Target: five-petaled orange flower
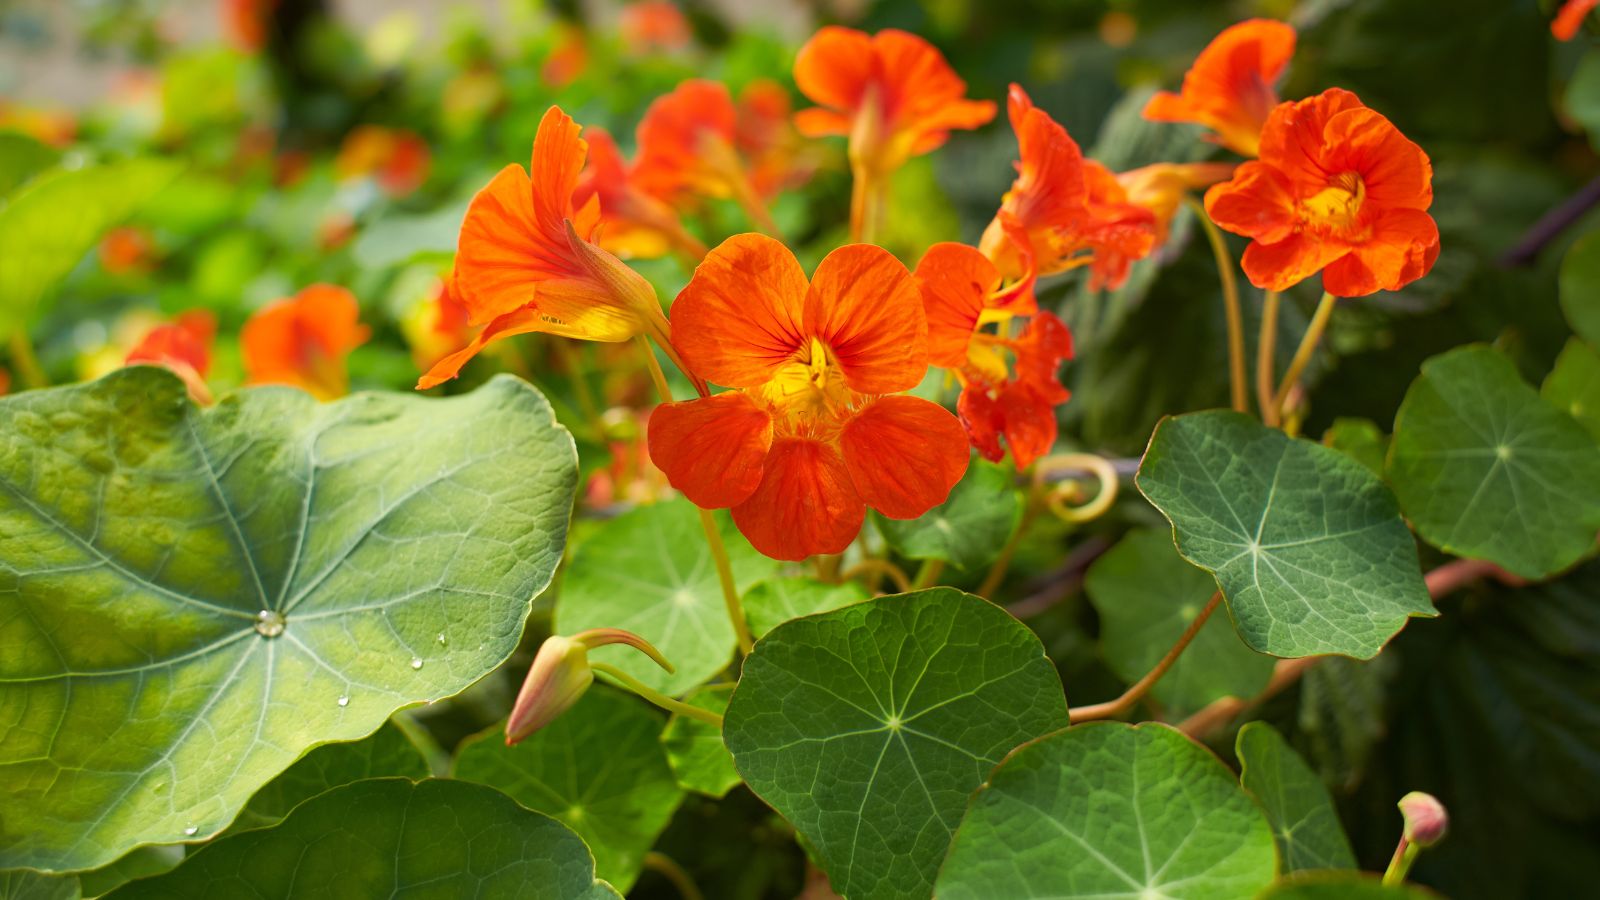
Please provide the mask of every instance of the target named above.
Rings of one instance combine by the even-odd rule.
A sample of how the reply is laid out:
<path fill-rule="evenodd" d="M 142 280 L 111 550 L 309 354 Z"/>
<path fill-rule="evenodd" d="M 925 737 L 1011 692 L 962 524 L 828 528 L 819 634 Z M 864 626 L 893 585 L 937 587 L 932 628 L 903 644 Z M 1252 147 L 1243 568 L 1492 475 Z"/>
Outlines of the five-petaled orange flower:
<path fill-rule="evenodd" d="M 734 521 L 756 549 L 773 558 L 790 560 L 843 551 L 860 531 L 868 505 L 894 519 L 913 519 L 944 500 L 966 470 L 969 454 L 957 419 L 935 403 L 897 394 L 918 385 L 928 369 L 927 328 L 916 281 L 892 255 L 876 246 L 857 244 L 836 249 L 821 262 L 809 283 L 792 253 L 779 242 L 753 233 L 732 237 L 709 254 L 673 306 L 673 333 L 684 362 L 696 376 L 734 389 L 709 397 L 661 406 L 651 416 L 648 440 L 651 456 L 674 486 L 702 508 L 731 508 Z"/>
<path fill-rule="evenodd" d="M 1107 167 L 1084 158 L 1078 146 L 1063 127 L 1032 102 L 1020 85 L 1011 85 L 1007 109 L 1019 144 L 1018 176 L 1003 198 L 1001 208 L 982 236 L 980 247 L 1007 280 L 1054 274 L 1084 265 L 1098 264 L 1091 278 L 1095 286 L 1118 287 L 1126 274 L 1125 262 L 1145 257 L 1154 246 L 1155 217 L 1150 210 L 1129 201 L 1124 189 Z"/>
<path fill-rule="evenodd" d="M 214 316 L 203 310 L 193 310 L 180 315 L 174 322 L 154 326 L 126 356 L 126 365 L 148 364 L 166 367 L 183 380 L 191 397 L 198 405 L 210 405 L 212 396 L 205 380 L 210 368 L 211 344 L 215 334 L 216 324 Z"/>
<path fill-rule="evenodd" d="M 574 207 L 580 208 L 597 196 L 602 220 L 598 242 L 605 249 L 623 258 L 657 258 L 675 250 L 697 261 L 705 255 L 707 247 L 685 229 L 677 213 L 668 202 L 651 194 L 641 187 L 608 132 L 598 128 L 589 128 L 586 134 L 589 152 L 587 164 L 579 178 L 573 199 Z"/>
<path fill-rule="evenodd" d="M 335 171 L 341 179 L 372 177 L 386 194 L 397 197 L 408 195 L 424 183 L 429 171 L 431 156 L 427 143 L 414 132 L 374 125 L 360 125 L 346 135 L 335 161 Z"/>
<path fill-rule="evenodd" d="M 977 249 L 957 243 L 939 243 L 930 248 L 916 267 L 926 311 L 930 365 L 952 369 L 963 386 L 957 408 L 971 442 L 985 458 L 996 462 L 1005 454 L 999 439 L 1003 436 L 1018 469 L 1025 469 L 1054 446 L 1057 430 L 1054 407 L 1070 398 L 1055 374 L 1060 361 L 1072 357 L 1071 333 L 1055 315 L 1037 310 L 1025 283 L 1008 286 L 996 266 Z M 1016 316 L 1031 316 L 1016 338 L 1010 335 L 1011 324 Z"/>
<path fill-rule="evenodd" d="M 965 82 L 956 75 L 937 48 L 918 36 L 890 28 L 871 36 L 853 29 L 829 25 L 818 31 L 799 51 L 793 72 L 800 91 L 820 107 L 799 111 L 795 123 L 806 136 L 848 135 L 851 163 L 875 176 L 887 175 L 915 155 L 925 154 L 943 145 L 951 131 L 977 128 L 991 121 L 996 111 L 994 102 L 967 100 Z"/>
<path fill-rule="evenodd" d="M 650 104 L 636 131 L 638 153 L 632 175 L 640 189 L 677 207 L 697 197 L 732 198 L 746 204 L 758 202 L 745 161 L 738 152 L 738 111 L 725 84 L 702 79 L 688 79 Z"/>
<path fill-rule="evenodd" d="M 334 399 L 348 391 L 347 354 L 369 338 L 369 328 L 359 323 L 359 308 L 355 297 L 345 288 L 327 284 L 314 284 L 300 291 L 295 297 L 277 300 L 257 311 L 245 324 L 240 335 L 247 384 L 285 384 L 300 387 L 322 400 Z"/>
<path fill-rule="evenodd" d="M 1552 35 L 1562 41 L 1570 41 L 1576 36 L 1587 16 L 1600 5 L 1600 0 L 1567 0 L 1551 24 Z"/>
<path fill-rule="evenodd" d="M 1275 20 L 1253 19 L 1226 28 L 1200 53 L 1185 77 L 1180 93 L 1161 92 L 1152 97 L 1143 111 L 1144 118 L 1156 121 L 1197 123 L 1212 129 L 1218 142 L 1242 155 L 1254 157 L 1258 154 L 1262 127 L 1278 102 L 1275 84 L 1293 56 L 1296 40 L 1294 28 Z"/>
<path fill-rule="evenodd" d="M 1250 282 L 1261 288 L 1281 291 L 1321 271 L 1325 290 L 1338 297 L 1359 297 L 1381 290 L 1396 290 L 1428 273 L 1439 253 L 1439 231 L 1427 210 L 1432 203 L 1431 166 L 1425 151 L 1402 135 L 1384 116 L 1364 106 L 1353 93 L 1336 88 L 1305 100 L 1282 104 L 1271 114 L 1262 136 L 1260 160 L 1241 164 L 1231 181 L 1213 186 L 1204 198 L 1207 212 L 1219 227 L 1253 239 L 1241 261 Z"/>
<path fill-rule="evenodd" d="M 557 107 L 551 107 L 541 122 L 534 143 L 530 170 L 509 164 L 471 201 L 460 234 L 454 273 L 454 290 L 474 324 L 486 326 L 467 347 L 440 360 L 417 383 L 422 390 L 456 377 L 460 368 L 488 344 L 521 333 L 544 332 L 577 339 L 616 342 L 649 333 L 665 346 L 670 340 L 668 326 L 653 289 L 645 279 L 592 241 L 600 219 L 600 198 L 591 195 L 581 208 L 574 208 L 573 195 L 588 151 L 575 122 Z"/>

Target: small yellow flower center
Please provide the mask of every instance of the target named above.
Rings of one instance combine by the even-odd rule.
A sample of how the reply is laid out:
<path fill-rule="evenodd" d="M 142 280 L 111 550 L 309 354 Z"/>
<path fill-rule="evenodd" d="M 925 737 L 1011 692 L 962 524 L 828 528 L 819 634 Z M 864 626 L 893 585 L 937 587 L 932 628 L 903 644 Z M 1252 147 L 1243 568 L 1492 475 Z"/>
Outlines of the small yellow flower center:
<path fill-rule="evenodd" d="M 1366 197 L 1365 183 L 1357 172 L 1345 172 L 1330 180 L 1324 189 L 1301 202 L 1301 217 L 1303 222 L 1311 227 L 1329 230 L 1351 238 L 1360 226 L 1360 212 Z"/>
<path fill-rule="evenodd" d="M 779 433 L 826 437 L 852 409 L 860 397 L 846 385 L 839 363 L 830 350 L 819 338 L 812 337 L 781 366 L 770 381 L 759 389 L 759 396 L 773 416 Z"/>

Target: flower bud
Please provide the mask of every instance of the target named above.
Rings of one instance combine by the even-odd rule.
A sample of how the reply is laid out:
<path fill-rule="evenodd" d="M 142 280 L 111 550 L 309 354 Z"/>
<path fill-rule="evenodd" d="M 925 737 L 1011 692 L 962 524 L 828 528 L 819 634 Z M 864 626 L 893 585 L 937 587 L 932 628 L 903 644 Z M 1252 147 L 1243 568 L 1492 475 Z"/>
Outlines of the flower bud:
<path fill-rule="evenodd" d="M 506 742 L 508 746 L 514 745 L 551 722 L 577 702 L 595 679 L 587 659 L 587 647 L 580 641 L 553 635 L 541 645 L 516 699 L 506 726 Z"/>
<path fill-rule="evenodd" d="M 1401 798 L 1398 805 L 1404 820 L 1403 834 L 1405 841 L 1420 847 L 1430 847 L 1446 837 L 1449 822 L 1447 811 L 1434 796 L 1422 792 L 1411 792 Z"/>

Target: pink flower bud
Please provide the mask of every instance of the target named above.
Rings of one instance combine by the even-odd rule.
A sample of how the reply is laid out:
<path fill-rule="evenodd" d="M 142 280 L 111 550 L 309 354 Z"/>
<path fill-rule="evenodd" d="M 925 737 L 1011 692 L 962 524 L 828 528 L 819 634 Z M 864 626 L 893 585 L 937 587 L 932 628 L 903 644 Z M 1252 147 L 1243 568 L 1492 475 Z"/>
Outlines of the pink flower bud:
<path fill-rule="evenodd" d="M 547 725 L 576 703 L 593 682 L 594 677 L 587 658 L 588 649 L 582 641 L 553 635 L 541 645 L 516 699 L 506 726 L 506 744 L 514 745 Z"/>
<path fill-rule="evenodd" d="M 1429 847 L 1443 839 L 1447 835 L 1449 821 L 1446 809 L 1434 796 L 1422 792 L 1410 792 L 1397 803 L 1404 820 L 1404 838 L 1406 842 L 1422 847 Z"/>

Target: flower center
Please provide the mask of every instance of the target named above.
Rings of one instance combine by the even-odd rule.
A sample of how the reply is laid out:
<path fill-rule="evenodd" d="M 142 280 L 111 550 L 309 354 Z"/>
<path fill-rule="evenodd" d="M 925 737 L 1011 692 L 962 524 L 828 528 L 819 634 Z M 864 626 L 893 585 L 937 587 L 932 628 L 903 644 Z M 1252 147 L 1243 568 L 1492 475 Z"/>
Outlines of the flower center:
<path fill-rule="evenodd" d="M 1358 230 L 1360 222 L 1360 212 L 1366 196 L 1366 189 L 1360 174 L 1353 172 L 1347 172 L 1336 176 L 1319 192 L 1301 202 L 1301 217 L 1306 224 L 1348 234 Z"/>
<path fill-rule="evenodd" d="M 790 361 L 781 366 L 770 381 L 758 390 L 759 396 L 773 416 L 780 435 L 798 434 L 826 438 L 843 422 L 861 397 L 847 386 L 837 360 L 827 346 L 818 338 L 812 337 L 792 355 Z"/>

